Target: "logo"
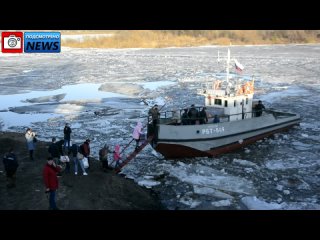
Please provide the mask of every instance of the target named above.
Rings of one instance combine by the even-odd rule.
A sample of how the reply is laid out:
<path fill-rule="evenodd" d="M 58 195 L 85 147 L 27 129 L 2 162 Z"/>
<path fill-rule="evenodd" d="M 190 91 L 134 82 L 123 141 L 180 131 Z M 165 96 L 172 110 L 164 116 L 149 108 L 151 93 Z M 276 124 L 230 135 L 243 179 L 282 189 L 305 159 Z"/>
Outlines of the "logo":
<path fill-rule="evenodd" d="M 22 53 L 23 51 L 23 33 L 21 32 L 2 32 L 2 52 L 5 53 Z"/>
<path fill-rule="evenodd" d="M 61 49 L 61 36 L 60 32 L 25 32 L 24 35 L 24 52 L 27 53 L 60 53 Z"/>

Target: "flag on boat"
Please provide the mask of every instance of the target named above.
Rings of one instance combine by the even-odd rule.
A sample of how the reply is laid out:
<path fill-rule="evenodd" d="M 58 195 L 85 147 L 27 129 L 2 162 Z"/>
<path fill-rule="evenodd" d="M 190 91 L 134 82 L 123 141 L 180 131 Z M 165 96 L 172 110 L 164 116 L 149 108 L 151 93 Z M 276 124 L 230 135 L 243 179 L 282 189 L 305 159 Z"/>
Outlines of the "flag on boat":
<path fill-rule="evenodd" d="M 235 67 L 237 71 L 241 73 L 244 68 L 245 67 L 241 64 L 235 59 L 234 58 L 235 63 Z"/>

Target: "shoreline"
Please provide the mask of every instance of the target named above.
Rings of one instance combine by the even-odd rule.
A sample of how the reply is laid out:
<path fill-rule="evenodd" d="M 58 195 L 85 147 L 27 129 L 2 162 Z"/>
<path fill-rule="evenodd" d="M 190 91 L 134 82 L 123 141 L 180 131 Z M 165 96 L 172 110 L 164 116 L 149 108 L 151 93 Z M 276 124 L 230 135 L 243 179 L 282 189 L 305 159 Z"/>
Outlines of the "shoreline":
<path fill-rule="evenodd" d="M 62 210 L 165 210 L 156 193 L 152 190 L 141 187 L 131 179 L 127 179 L 111 170 L 103 173 L 99 160 L 90 160 L 91 164 L 88 176 L 74 175 L 73 170 L 73 161 L 70 162 L 71 168 L 71 173 L 62 173 L 62 177 L 59 177 L 59 187 L 56 200 L 58 207 Z M 0 149 L 1 159 L 11 146 L 13 147 L 18 159 L 19 166 L 16 175 L 16 188 L 6 188 L 6 178 L 3 163 L 0 164 L 0 210 L 47 210 L 49 205 L 48 199 L 46 197 L 42 176 L 42 170 L 46 162 L 48 155 L 47 148 L 50 143 L 38 140 L 34 154 L 35 160 L 31 161 L 29 158 L 23 133 L 10 132 L 0 131 Z"/>

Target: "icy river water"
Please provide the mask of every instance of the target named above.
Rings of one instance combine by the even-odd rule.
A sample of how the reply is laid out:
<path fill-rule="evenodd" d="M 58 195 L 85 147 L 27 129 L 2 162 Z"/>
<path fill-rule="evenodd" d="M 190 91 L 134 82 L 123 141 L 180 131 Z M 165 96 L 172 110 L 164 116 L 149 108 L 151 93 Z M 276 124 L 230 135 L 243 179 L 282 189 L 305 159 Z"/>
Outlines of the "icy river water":
<path fill-rule="evenodd" d="M 66 122 L 71 124 L 73 142 L 80 143 L 87 138 L 91 139 L 92 155 L 97 158 L 99 148 L 106 143 L 113 147 L 119 143 L 123 148 L 131 139 L 132 130 L 138 120 L 146 123 L 146 113 L 154 103 L 160 105 L 166 104 L 163 110 L 187 107 L 192 104 L 203 105 L 203 97 L 196 94 L 196 89 L 224 67 L 217 62 L 218 51 L 224 56 L 228 48 L 212 46 L 208 47 L 153 49 L 79 49 L 63 48 L 60 54 L 0 54 L 0 131 L 24 132 L 27 127 L 33 128 L 38 134 L 40 139 L 49 142 L 54 135 L 60 140 L 63 136 L 63 128 Z M 302 116 L 302 123 L 288 131 L 260 141 L 246 148 L 213 159 L 203 158 L 176 160 L 166 160 L 148 146 L 121 171 L 128 178 L 134 179 L 139 185 L 150 188 L 157 192 L 163 204 L 169 209 L 206 209 L 210 210 L 243 209 L 320 209 L 320 129 L 319 116 L 320 88 L 320 45 L 278 45 L 276 46 L 230 46 L 231 53 L 245 68 L 242 74 L 250 77 L 254 75 L 256 82 L 255 99 L 261 99 L 266 107 L 298 113 Z M 132 145 L 122 154 L 127 155 L 134 149 Z"/>

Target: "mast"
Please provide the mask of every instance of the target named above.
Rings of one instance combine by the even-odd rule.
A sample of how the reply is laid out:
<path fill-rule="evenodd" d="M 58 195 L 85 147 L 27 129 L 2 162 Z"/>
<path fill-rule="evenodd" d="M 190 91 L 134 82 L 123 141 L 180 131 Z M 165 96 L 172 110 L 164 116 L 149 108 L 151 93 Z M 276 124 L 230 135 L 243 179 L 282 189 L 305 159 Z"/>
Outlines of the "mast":
<path fill-rule="evenodd" d="M 230 50 L 228 47 L 227 65 L 226 63 L 226 74 L 227 86 L 229 86 L 229 71 L 230 57 Z"/>

